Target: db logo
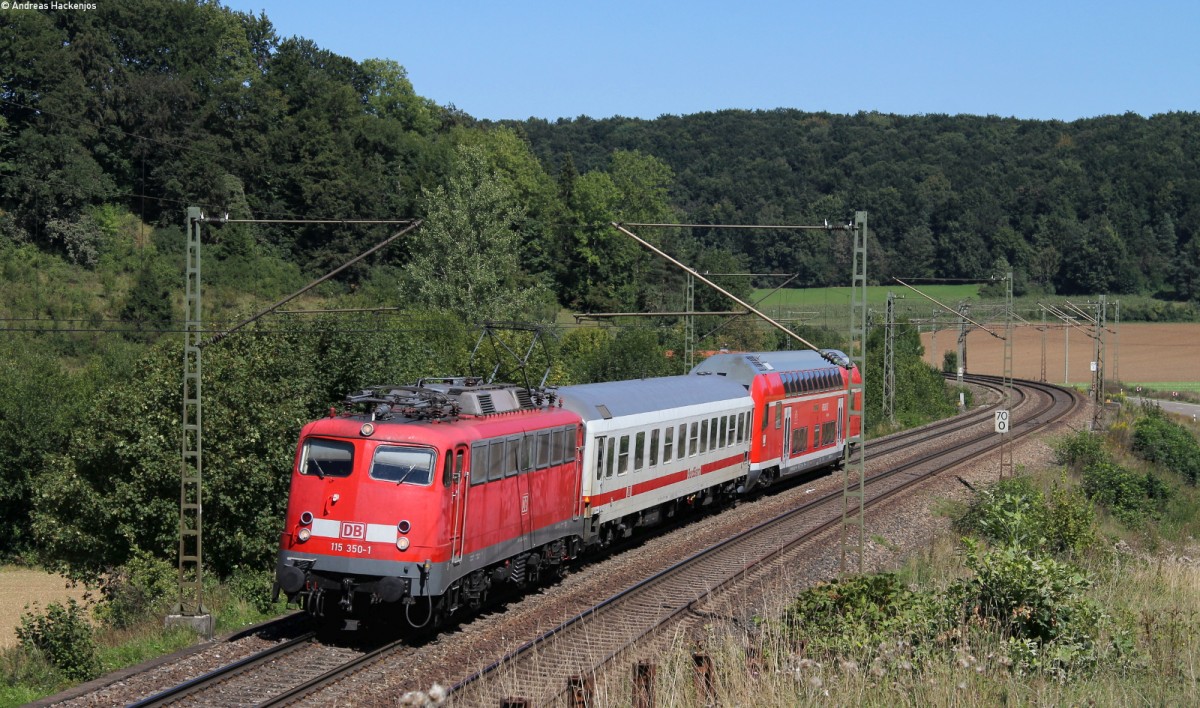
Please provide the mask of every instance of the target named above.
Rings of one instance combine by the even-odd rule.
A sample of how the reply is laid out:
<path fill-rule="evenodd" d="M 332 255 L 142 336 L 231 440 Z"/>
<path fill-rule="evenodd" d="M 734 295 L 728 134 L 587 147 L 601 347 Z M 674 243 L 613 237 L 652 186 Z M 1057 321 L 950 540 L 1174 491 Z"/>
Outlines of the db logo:
<path fill-rule="evenodd" d="M 341 537 L 344 538 L 361 540 L 365 539 L 366 529 L 366 525 L 362 523 L 350 522 L 343 522 L 341 525 Z"/>

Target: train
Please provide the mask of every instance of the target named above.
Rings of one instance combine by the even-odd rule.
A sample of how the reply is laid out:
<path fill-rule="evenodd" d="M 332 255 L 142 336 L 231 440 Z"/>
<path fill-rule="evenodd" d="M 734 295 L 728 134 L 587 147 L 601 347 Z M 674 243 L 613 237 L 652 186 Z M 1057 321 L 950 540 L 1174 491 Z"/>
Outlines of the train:
<path fill-rule="evenodd" d="M 484 606 L 492 589 L 508 583 L 519 588 L 561 575 L 570 561 L 685 513 L 718 505 L 803 473 L 840 464 L 848 441 L 861 431 L 861 400 L 850 406 L 850 383 L 861 383 L 860 373 L 842 351 L 825 350 L 714 354 L 685 375 L 534 389 L 467 376 L 427 378 L 407 386 L 375 386 L 347 395 L 344 410 L 307 423 L 300 433 L 290 480 L 287 509 L 276 563 L 274 591 L 319 619 L 345 621 L 349 626 L 383 617 L 417 628 L 436 626 L 459 613 Z"/>

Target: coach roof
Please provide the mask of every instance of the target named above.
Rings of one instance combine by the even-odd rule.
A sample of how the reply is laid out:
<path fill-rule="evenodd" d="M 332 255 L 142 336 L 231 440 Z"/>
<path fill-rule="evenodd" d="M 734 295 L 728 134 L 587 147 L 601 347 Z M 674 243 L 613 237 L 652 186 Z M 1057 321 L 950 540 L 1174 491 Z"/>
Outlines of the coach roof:
<path fill-rule="evenodd" d="M 701 404 L 744 399 L 747 404 L 751 402 L 745 387 L 737 382 L 718 376 L 685 375 L 560 387 L 558 392 L 564 408 L 573 411 L 586 421 L 632 415 Z"/>
<path fill-rule="evenodd" d="M 713 355 L 692 369 L 692 374 L 707 373 L 722 375 L 747 387 L 755 376 L 779 372 L 837 368 L 819 352 L 809 350 L 742 353 L 725 353 Z M 836 359 L 846 360 L 845 354 L 837 350 L 822 350 Z"/>

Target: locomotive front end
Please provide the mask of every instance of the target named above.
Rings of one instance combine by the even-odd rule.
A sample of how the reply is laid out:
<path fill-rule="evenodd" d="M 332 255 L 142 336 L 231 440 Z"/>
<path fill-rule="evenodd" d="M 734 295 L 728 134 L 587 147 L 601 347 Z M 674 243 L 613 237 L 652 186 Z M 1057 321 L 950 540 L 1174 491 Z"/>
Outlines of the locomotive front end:
<path fill-rule="evenodd" d="M 365 606 L 400 602 L 406 609 L 417 597 L 441 594 L 441 579 L 437 577 L 447 541 L 441 525 L 444 488 L 434 480 L 441 456 L 440 449 L 411 425 L 378 423 L 347 418 L 329 418 L 306 426 L 297 453 L 276 569 L 276 587 L 311 614 L 321 617 L 363 615 Z"/>

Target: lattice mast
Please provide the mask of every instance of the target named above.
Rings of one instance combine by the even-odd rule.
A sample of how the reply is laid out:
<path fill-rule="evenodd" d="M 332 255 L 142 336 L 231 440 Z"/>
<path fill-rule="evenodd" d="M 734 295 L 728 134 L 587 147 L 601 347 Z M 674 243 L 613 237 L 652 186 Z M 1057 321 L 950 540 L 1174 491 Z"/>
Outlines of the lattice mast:
<path fill-rule="evenodd" d="M 864 511 L 866 452 L 865 439 L 867 424 L 865 413 L 865 385 L 867 374 L 865 368 L 867 336 L 867 211 L 857 211 L 852 232 L 853 244 L 850 321 L 849 326 L 850 344 L 848 354 L 852 364 L 858 367 L 860 381 L 856 382 L 848 375 L 847 432 L 843 463 L 843 509 L 840 570 L 844 575 L 848 569 L 848 561 L 852 556 L 857 562 L 857 572 L 861 573 L 864 567 L 865 521 Z M 856 435 L 848 423 L 857 415 L 861 423 Z M 855 448 L 859 454 L 851 455 Z"/>
<path fill-rule="evenodd" d="M 895 373 L 895 331 L 896 327 L 895 314 L 895 307 L 896 293 L 888 291 L 885 313 L 885 338 L 884 361 L 883 398 L 883 414 L 889 423 L 895 424 L 895 417 L 894 413 L 896 388 Z"/>
<path fill-rule="evenodd" d="M 178 568 L 178 599 L 173 614 L 185 617 L 195 617 L 209 614 L 203 603 L 202 515 L 202 389 L 201 362 L 202 316 L 201 287 L 201 223 L 203 215 L 198 207 L 189 207 L 187 211 L 187 246 L 185 276 L 185 317 L 183 367 L 183 393 Z"/>

